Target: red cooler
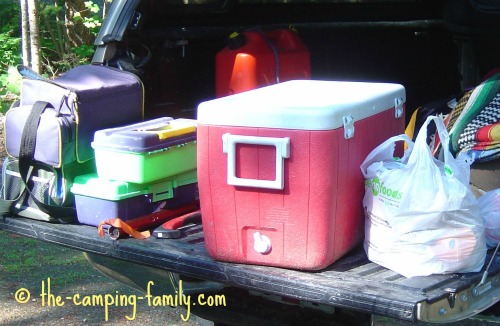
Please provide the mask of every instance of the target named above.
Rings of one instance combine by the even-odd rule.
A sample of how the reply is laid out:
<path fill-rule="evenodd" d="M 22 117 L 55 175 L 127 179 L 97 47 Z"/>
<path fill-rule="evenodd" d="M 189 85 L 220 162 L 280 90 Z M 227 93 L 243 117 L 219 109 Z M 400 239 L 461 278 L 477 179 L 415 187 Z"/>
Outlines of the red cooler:
<path fill-rule="evenodd" d="M 197 160 L 199 191 L 206 249 L 213 258 L 224 261 L 265 265 L 307 270 L 319 270 L 331 264 L 361 242 L 364 235 L 364 216 L 362 204 L 364 181 L 359 166 L 371 150 L 388 138 L 404 132 L 404 116 L 405 88 L 397 84 L 301 80 L 285 82 L 201 103 L 198 108 Z"/>

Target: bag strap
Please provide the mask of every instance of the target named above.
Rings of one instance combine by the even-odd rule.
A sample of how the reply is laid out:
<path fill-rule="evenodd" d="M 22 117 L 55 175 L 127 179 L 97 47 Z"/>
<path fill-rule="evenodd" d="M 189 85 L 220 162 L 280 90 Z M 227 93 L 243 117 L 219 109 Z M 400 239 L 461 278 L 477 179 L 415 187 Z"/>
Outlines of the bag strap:
<path fill-rule="evenodd" d="M 41 211 L 48 214 L 64 223 L 72 222 L 76 213 L 76 209 L 73 207 L 63 207 L 54 205 L 46 204 L 38 200 L 30 190 L 30 186 L 32 185 L 31 174 L 34 168 L 34 157 L 36 142 L 37 130 L 43 111 L 48 108 L 54 108 L 50 103 L 42 101 L 37 101 L 33 106 L 31 111 L 24 126 L 21 138 L 21 143 L 19 155 L 19 171 L 26 188 L 32 199 Z"/>
<path fill-rule="evenodd" d="M 131 236 L 136 239 L 144 239 L 149 238 L 151 234 L 149 230 L 143 231 L 139 231 L 135 229 L 123 220 L 119 218 L 113 218 L 102 221 L 98 225 L 98 233 L 99 237 L 104 237 L 105 232 L 104 230 L 104 226 L 107 225 L 117 230 L 118 231 L 117 235 L 112 236 L 114 232 L 110 232 L 110 236 L 114 240 L 118 239 L 121 232 L 125 233 Z"/>

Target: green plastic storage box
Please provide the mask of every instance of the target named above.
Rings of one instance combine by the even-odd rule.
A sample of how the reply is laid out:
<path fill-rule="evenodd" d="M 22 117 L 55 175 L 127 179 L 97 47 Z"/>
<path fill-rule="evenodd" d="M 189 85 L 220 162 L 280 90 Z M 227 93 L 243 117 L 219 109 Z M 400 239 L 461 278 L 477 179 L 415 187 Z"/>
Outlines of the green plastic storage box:
<path fill-rule="evenodd" d="M 95 152 L 97 173 L 99 177 L 135 183 L 148 183 L 167 178 L 171 176 L 196 169 L 196 120 L 188 119 L 173 119 L 169 117 L 164 117 L 116 128 L 105 129 L 95 132 L 92 146 Z"/>
<path fill-rule="evenodd" d="M 147 184 L 140 184 L 101 178 L 94 173 L 79 176 L 75 178 L 71 191 L 75 196 L 78 223 L 96 226 L 102 221 L 113 218 L 119 218 L 126 221 L 152 213 L 161 208 L 173 208 L 187 204 L 198 198 L 196 171 L 190 171 L 159 182 Z"/>

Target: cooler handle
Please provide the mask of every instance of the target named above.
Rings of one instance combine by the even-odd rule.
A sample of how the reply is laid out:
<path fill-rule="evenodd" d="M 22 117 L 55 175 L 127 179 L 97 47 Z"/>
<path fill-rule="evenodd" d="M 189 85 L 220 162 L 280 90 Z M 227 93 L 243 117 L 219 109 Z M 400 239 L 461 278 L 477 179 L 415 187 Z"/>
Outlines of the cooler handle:
<path fill-rule="evenodd" d="M 272 189 L 278 189 L 282 190 L 284 187 L 284 159 L 290 157 L 290 139 L 287 137 L 281 138 L 252 136 L 234 135 L 227 133 L 222 136 L 223 146 L 223 152 L 228 154 L 227 157 L 227 182 L 229 185 Z M 275 146 L 276 150 L 276 180 L 264 180 L 240 178 L 236 177 L 236 143 L 245 144 Z"/>

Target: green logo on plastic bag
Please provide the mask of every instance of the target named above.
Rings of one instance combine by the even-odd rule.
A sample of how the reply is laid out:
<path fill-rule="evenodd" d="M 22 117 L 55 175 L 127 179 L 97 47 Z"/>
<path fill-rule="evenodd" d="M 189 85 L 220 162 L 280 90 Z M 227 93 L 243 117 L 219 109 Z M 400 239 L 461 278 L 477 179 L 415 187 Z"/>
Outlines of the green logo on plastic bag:
<path fill-rule="evenodd" d="M 372 193 L 374 197 L 381 195 L 385 197 L 390 198 L 397 200 L 400 200 L 402 197 L 402 192 L 385 186 L 383 182 L 382 183 L 378 177 L 377 178 L 365 180 L 365 186 L 368 188 L 372 189 Z"/>

